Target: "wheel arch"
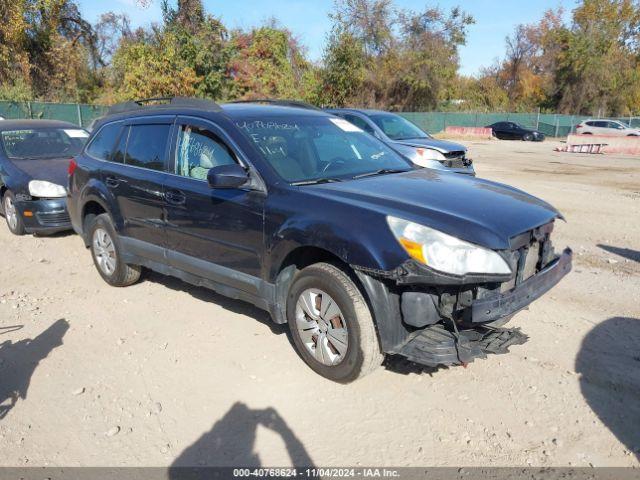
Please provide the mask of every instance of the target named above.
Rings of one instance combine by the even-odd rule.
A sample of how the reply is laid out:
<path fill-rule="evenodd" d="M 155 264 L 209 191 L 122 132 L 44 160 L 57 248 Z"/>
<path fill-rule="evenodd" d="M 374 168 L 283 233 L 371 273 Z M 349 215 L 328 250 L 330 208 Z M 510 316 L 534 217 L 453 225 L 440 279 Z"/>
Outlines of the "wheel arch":
<path fill-rule="evenodd" d="M 82 237 L 86 246 L 89 246 L 89 239 L 87 238 L 86 223 L 88 216 L 97 216 L 104 213 L 110 214 L 109 208 L 102 199 L 94 195 L 89 195 L 82 204 L 80 212 L 80 227 L 82 230 Z"/>

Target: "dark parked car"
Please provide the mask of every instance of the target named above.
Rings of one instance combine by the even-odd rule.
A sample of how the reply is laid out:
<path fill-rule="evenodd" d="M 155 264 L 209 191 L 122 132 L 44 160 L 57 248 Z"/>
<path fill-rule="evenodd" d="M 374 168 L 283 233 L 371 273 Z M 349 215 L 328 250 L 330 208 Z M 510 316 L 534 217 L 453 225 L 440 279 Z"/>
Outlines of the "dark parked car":
<path fill-rule="evenodd" d="M 0 123 L 0 212 L 4 215 L 10 231 L 18 236 L 27 233 L 49 233 L 72 229 L 66 207 L 66 196 L 67 172 L 70 159 L 81 151 L 89 135 L 85 130 L 67 122 L 40 120 L 5 120 Z"/>
<path fill-rule="evenodd" d="M 328 112 L 346 119 L 357 127 L 383 141 L 389 146 L 419 166 L 465 174 L 476 175 L 471 159 L 467 157 L 467 148 L 459 143 L 436 139 L 402 116 L 392 113 L 383 111 L 362 109 L 327 109 Z"/>
<path fill-rule="evenodd" d="M 344 120 L 321 111 L 274 105 L 244 104 L 219 105 L 204 100 L 174 99 L 164 105 L 149 106 L 142 102 L 120 105 L 97 124 L 83 153 L 70 166 L 68 203 L 74 229 L 81 235 L 102 278 L 112 286 L 126 286 L 138 281 L 143 266 L 257 305 L 270 312 L 275 323 L 288 323 L 298 353 L 313 370 L 334 381 L 347 382 L 365 374 L 382 362 L 384 353 L 397 354 L 427 365 L 466 363 L 489 352 L 499 353 L 527 338 L 517 330 L 497 327 L 551 288 L 571 269 L 571 250 L 555 255 L 551 239 L 554 222 L 561 215 L 549 204 L 512 187 L 480 179 L 416 167 L 379 140 L 359 130 Z"/>
<path fill-rule="evenodd" d="M 505 122 L 498 122 L 488 126 L 485 128 L 491 128 L 495 137 L 499 139 L 508 140 L 535 141 L 540 142 L 544 141 L 545 136 L 542 132 L 524 127 L 517 123 L 507 121 Z"/>

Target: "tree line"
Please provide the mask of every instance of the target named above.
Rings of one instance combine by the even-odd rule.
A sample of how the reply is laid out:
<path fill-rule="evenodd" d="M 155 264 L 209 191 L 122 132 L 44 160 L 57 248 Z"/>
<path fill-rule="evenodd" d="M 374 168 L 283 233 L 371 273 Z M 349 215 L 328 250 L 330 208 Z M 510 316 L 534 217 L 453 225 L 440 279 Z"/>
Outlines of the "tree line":
<path fill-rule="evenodd" d="M 60 101 L 106 104 L 129 99 L 176 95 L 205 97 L 223 101 L 233 99 L 279 98 L 298 99 L 325 106 L 358 106 L 402 111 L 415 110 L 547 111 L 593 115 L 629 115 L 640 112 L 640 0 L 582 0 L 568 15 L 560 9 L 546 11 L 535 23 L 518 25 L 505 41 L 503 56 L 472 78 L 460 74 L 459 50 L 466 42 L 473 17 L 459 7 L 447 10 L 429 6 L 420 11 L 399 8 L 392 0 L 336 0 L 330 18 L 331 25 L 320 62 L 311 62 L 301 41 L 275 19 L 249 29 L 230 29 L 213 13 L 205 11 L 201 0 L 161 1 L 162 20 L 150 26 L 133 29 L 125 13 L 106 12 L 93 24 L 83 17 L 75 0 L 0 0 L 0 99 Z"/>

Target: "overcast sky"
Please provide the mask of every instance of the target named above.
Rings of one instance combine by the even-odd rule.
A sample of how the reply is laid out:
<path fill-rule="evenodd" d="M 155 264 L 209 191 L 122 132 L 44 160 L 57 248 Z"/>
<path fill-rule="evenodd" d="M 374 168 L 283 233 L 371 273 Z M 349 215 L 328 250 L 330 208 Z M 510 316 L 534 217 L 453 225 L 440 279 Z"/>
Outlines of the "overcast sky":
<path fill-rule="evenodd" d="M 436 5 L 446 9 L 459 5 L 474 16 L 476 24 L 470 27 L 467 45 L 461 48 L 461 73 L 471 75 L 477 74 L 481 67 L 491 65 L 496 58 L 503 56 L 505 37 L 511 33 L 515 25 L 522 23 L 530 23 L 538 20 L 546 9 L 563 6 L 568 14 L 576 6 L 576 0 L 443 0 L 428 2 L 424 0 L 395 0 L 395 4 L 401 7 L 420 11 L 427 5 L 431 6 Z M 257 26 L 270 17 L 278 18 L 281 23 L 292 31 L 306 48 L 312 60 L 320 60 L 325 37 L 330 27 L 328 15 L 333 5 L 333 0 L 204 0 L 206 10 L 221 18 L 229 28 Z M 95 21 L 101 13 L 110 10 L 127 13 L 134 26 L 143 26 L 160 20 L 160 0 L 155 0 L 151 6 L 145 9 L 136 6 L 135 0 L 79 0 L 82 12 L 89 21 Z"/>

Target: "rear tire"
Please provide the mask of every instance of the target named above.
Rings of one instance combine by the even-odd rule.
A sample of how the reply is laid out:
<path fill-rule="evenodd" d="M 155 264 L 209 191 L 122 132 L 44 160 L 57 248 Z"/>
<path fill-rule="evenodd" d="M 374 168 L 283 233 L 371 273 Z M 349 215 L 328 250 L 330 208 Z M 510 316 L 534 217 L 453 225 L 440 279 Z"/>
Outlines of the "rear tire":
<path fill-rule="evenodd" d="M 15 197 L 11 191 L 7 190 L 2 198 L 4 215 L 8 227 L 11 233 L 18 236 L 25 235 L 26 231 L 23 221 L 15 205 Z"/>
<path fill-rule="evenodd" d="M 296 276 L 290 288 L 287 300 L 287 318 L 293 341 L 300 356 L 315 372 L 330 380 L 341 383 L 348 383 L 364 376 L 375 369 L 382 363 L 384 356 L 380 349 L 373 319 L 366 301 L 358 288 L 348 275 L 336 266 L 326 263 L 318 263 L 302 269 Z"/>
<path fill-rule="evenodd" d="M 91 219 L 87 231 L 94 265 L 103 279 L 111 286 L 120 287 L 130 286 L 139 280 L 141 273 L 141 267 L 136 265 L 131 265 L 127 264 L 122 261 L 122 249 L 115 229 L 108 214 L 101 214 Z"/>

